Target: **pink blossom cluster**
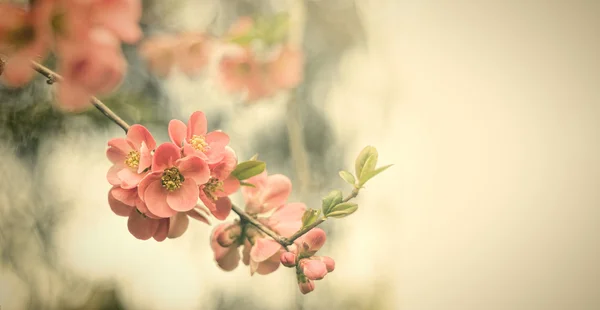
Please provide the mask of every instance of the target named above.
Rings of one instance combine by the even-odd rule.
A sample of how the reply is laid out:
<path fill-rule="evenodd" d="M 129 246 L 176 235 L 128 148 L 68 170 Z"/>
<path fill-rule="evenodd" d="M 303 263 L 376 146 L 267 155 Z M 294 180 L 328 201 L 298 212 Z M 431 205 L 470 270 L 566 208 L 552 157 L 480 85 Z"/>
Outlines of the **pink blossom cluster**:
<path fill-rule="evenodd" d="M 171 141 L 158 145 L 148 130 L 139 124 L 131 126 L 125 138 L 115 138 L 108 141 L 107 157 L 113 164 L 107 175 L 108 182 L 113 186 L 109 193 L 109 203 L 113 211 L 118 215 L 128 217 L 128 229 L 138 239 L 146 240 L 152 238 L 160 242 L 168 237 L 173 238 L 181 236 L 187 229 L 190 217 L 208 224 L 208 217 L 210 213 L 216 218 L 222 220 L 228 216 L 232 207 L 231 201 L 228 196 L 239 189 L 240 183 L 231 173 L 237 165 L 236 153 L 230 148 L 228 135 L 220 131 L 207 132 L 207 121 L 203 112 L 198 111 L 191 115 L 187 125 L 178 120 L 171 120 L 168 130 Z M 205 207 L 197 204 L 199 198 Z"/>
<path fill-rule="evenodd" d="M 245 102 L 249 103 L 275 95 L 278 91 L 292 89 L 300 83 L 303 73 L 303 55 L 298 47 L 282 42 L 271 48 L 264 50 L 258 50 L 251 45 L 234 43 L 230 38 L 241 37 L 250 34 L 255 24 L 252 18 L 244 17 L 238 20 L 222 38 L 216 38 L 198 33 L 186 33 L 175 35 L 160 35 L 150 38 L 143 43 L 140 49 L 141 54 L 145 57 L 148 67 L 159 76 L 164 77 L 169 75 L 173 68 L 177 68 L 189 76 L 194 76 L 201 72 L 208 63 L 213 53 L 220 48 L 227 51 L 217 59 L 218 77 L 219 83 L 226 92 L 244 94 Z"/>
<path fill-rule="evenodd" d="M 5 84 L 14 87 L 21 87 L 32 79 L 34 72 L 31 68 L 31 60 L 42 62 L 52 51 L 57 56 L 59 73 L 64 77 L 58 87 L 58 100 L 61 107 L 67 110 L 81 110 L 87 108 L 91 97 L 110 93 L 120 84 L 124 76 L 127 65 L 121 50 L 121 43 L 135 43 L 141 38 L 142 33 L 138 23 L 141 16 L 141 0 L 36 0 L 27 8 L 16 4 L 4 3 L 0 4 L 0 53 L 7 57 L 2 79 Z"/>

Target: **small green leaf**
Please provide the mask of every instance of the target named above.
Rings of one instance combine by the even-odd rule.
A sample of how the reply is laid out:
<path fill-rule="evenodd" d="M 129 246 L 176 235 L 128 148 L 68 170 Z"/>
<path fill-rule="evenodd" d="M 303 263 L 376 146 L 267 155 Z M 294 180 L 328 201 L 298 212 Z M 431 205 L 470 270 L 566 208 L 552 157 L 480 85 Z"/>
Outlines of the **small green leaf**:
<path fill-rule="evenodd" d="M 364 185 L 366 182 L 375 176 L 392 166 L 392 164 L 390 164 L 376 169 L 363 175 L 360 180 L 359 185 L 360 186 Z"/>
<path fill-rule="evenodd" d="M 303 215 L 302 220 L 302 227 L 306 227 L 312 224 L 318 219 L 320 214 L 320 210 L 312 209 L 307 209 Z"/>
<path fill-rule="evenodd" d="M 349 184 L 351 185 L 355 185 L 355 177 L 350 172 L 342 170 L 342 171 L 339 172 L 340 177 Z"/>
<path fill-rule="evenodd" d="M 246 161 L 238 164 L 234 171 L 231 174 L 239 180 L 244 180 L 259 174 L 263 172 L 266 168 L 266 163 L 261 161 L 251 160 L 250 161 Z"/>
<path fill-rule="evenodd" d="M 234 37 L 230 39 L 230 42 L 233 43 L 240 45 L 245 46 L 249 45 L 256 37 L 255 33 L 251 31 L 242 35 Z"/>
<path fill-rule="evenodd" d="M 243 186 L 251 187 L 255 188 L 256 186 L 250 183 L 245 182 L 241 181 L 240 180 L 240 185 Z"/>
<path fill-rule="evenodd" d="M 341 202 L 343 198 L 342 197 L 343 195 L 341 191 L 337 190 L 332 190 L 329 194 L 322 199 L 322 210 L 324 215 L 327 216 L 331 209 L 333 207 Z"/>
<path fill-rule="evenodd" d="M 359 180 L 362 180 L 363 176 L 369 173 L 374 171 L 378 160 L 378 155 L 379 154 L 375 153 L 369 156 L 362 167 L 361 174 L 358 176 Z"/>
<path fill-rule="evenodd" d="M 360 152 L 356 159 L 355 164 L 355 173 L 356 177 L 360 179 L 361 174 L 364 167 L 368 159 L 374 156 L 375 158 L 375 165 L 376 163 L 378 154 L 376 149 L 372 146 L 367 146 Z"/>
<path fill-rule="evenodd" d="M 358 205 L 356 203 L 350 202 L 344 202 L 346 203 L 342 203 L 338 204 L 331 209 L 329 214 L 327 214 L 327 217 L 342 218 L 347 216 L 353 213 L 358 209 Z"/>

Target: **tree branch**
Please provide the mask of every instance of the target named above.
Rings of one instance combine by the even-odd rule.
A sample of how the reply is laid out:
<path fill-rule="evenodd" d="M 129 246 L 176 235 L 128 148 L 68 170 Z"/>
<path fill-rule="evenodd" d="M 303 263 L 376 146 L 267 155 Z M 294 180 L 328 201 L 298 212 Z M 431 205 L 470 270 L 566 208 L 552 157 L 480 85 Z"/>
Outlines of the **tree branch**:
<path fill-rule="evenodd" d="M 127 133 L 130 127 L 129 125 L 96 97 L 92 97 L 90 102 L 108 118 L 123 129 Z M 51 84 L 62 81 L 64 79 L 60 75 L 48 68 L 37 62 L 32 61 L 32 65 L 35 70 L 47 78 L 47 83 Z"/>

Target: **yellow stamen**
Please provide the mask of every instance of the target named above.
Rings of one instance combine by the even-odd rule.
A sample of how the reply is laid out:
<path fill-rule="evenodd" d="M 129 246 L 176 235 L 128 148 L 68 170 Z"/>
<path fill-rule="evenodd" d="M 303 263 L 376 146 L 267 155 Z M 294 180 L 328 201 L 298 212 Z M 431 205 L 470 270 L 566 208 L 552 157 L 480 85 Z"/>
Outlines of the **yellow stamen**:
<path fill-rule="evenodd" d="M 223 182 L 216 178 L 212 177 L 211 177 L 207 183 L 205 185 L 203 190 L 206 195 L 212 200 L 214 201 L 218 200 L 218 196 L 216 194 L 217 191 L 223 191 Z"/>
<path fill-rule="evenodd" d="M 178 169 L 176 167 L 172 167 L 172 168 L 165 169 L 162 175 L 161 180 L 162 186 L 168 190 L 169 191 L 174 191 L 180 188 L 185 180 L 185 179 Z"/>
<path fill-rule="evenodd" d="M 140 153 L 136 151 L 132 151 L 126 156 L 125 160 L 125 164 L 129 167 L 135 169 L 139 167 L 140 155 Z"/>
<path fill-rule="evenodd" d="M 194 149 L 204 152 L 208 150 L 210 148 L 204 137 L 205 136 L 201 136 L 195 135 L 190 139 L 190 143 Z"/>

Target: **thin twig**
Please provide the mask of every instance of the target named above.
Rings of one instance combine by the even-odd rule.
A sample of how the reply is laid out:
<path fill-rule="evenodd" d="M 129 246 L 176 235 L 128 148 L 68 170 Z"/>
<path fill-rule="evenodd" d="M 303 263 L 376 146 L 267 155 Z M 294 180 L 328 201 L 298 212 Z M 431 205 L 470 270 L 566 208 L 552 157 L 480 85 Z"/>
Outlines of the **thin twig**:
<path fill-rule="evenodd" d="M 257 219 L 247 214 L 244 210 L 234 205 L 232 207 L 232 211 L 239 215 L 242 220 L 246 221 L 259 229 L 279 243 L 285 247 L 287 240 L 283 237 L 278 234 L 265 225 L 261 224 Z"/>
<path fill-rule="evenodd" d="M 129 129 L 130 125 L 128 124 L 103 103 L 95 97 L 91 97 L 91 103 L 99 110 L 108 118 L 122 128 L 126 133 Z M 51 84 L 62 81 L 64 79 L 60 75 L 48 68 L 37 62 L 32 61 L 32 65 L 35 70 L 47 78 L 47 83 Z"/>

